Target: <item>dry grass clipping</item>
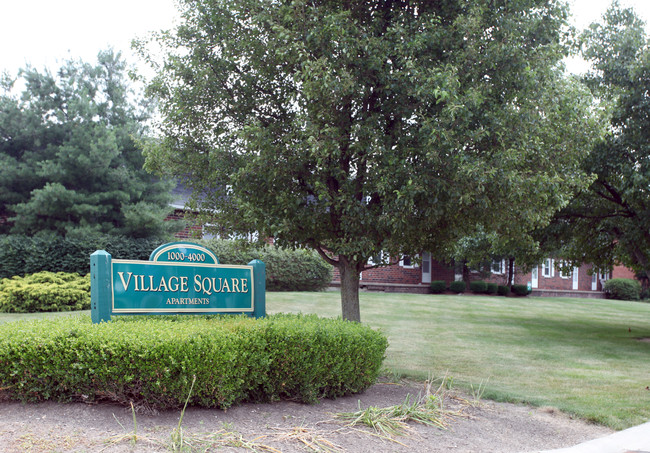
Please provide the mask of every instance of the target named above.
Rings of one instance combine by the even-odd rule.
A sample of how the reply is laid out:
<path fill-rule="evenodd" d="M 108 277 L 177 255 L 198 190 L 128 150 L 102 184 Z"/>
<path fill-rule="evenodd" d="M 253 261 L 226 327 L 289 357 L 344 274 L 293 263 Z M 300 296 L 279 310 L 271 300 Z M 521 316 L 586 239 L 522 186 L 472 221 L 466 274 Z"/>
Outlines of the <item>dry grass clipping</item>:
<path fill-rule="evenodd" d="M 430 379 L 426 381 L 424 393 L 414 399 L 409 393 L 402 404 L 382 408 L 373 406 L 363 409 L 359 405 L 359 410 L 354 412 L 341 413 L 334 415 L 338 419 L 343 420 L 348 427 L 354 427 L 362 425 L 370 428 L 383 437 L 391 439 L 397 436 L 406 435 L 411 429 L 408 423 L 413 422 L 446 430 L 451 419 L 464 415 L 465 408 L 474 405 L 465 399 L 461 409 L 452 411 L 445 409 L 445 400 L 448 396 L 446 389 L 446 381 L 444 380 L 435 391 L 432 391 L 432 380 Z"/>

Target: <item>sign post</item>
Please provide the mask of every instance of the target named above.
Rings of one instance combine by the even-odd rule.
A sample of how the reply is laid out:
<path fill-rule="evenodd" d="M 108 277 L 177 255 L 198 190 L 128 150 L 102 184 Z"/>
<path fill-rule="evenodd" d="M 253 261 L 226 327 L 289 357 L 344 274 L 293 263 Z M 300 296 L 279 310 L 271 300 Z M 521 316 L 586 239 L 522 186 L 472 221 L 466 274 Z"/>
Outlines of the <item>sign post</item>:
<path fill-rule="evenodd" d="M 91 255 L 91 316 L 93 323 L 109 321 L 112 315 L 161 314 L 245 314 L 256 317 L 265 317 L 265 264 L 257 259 L 245 266 L 220 265 L 216 256 L 209 249 L 192 243 L 179 242 L 162 245 L 152 252 L 149 261 L 123 260 L 113 259 L 106 251 L 97 251 Z"/>
<path fill-rule="evenodd" d="M 93 323 L 97 323 L 110 320 L 111 281 L 110 280 L 111 255 L 102 250 L 94 252 L 91 256 L 91 318 Z"/>

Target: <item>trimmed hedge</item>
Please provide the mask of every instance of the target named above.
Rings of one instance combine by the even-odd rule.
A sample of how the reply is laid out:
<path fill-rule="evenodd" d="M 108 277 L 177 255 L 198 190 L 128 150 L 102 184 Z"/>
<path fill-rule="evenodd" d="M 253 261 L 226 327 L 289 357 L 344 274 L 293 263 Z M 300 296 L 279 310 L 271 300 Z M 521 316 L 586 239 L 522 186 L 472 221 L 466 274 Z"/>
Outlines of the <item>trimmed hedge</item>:
<path fill-rule="evenodd" d="M 445 281 L 432 281 L 430 284 L 431 293 L 438 294 L 442 293 L 446 291 L 447 286 Z"/>
<path fill-rule="evenodd" d="M 479 294 L 488 292 L 487 291 L 487 283 L 483 281 L 471 281 L 470 284 L 470 291 L 474 293 L 479 293 Z"/>
<path fill-rule="evenodd" d="M 93 325 L 88 316 L 74 316 L 43 320 L 6 323 L 0 326 L 0 385 L 6 398 L 24 401 L 91 401 L 106 400 L 123 404 L 136 403 L 157 409 L 180 408 L 189 394 L 192 381 L 196 377 L 189 404 L 207 407 L 227 408 L 242 401 L 258 402 L 285 399 L 311 403 L 322 397 L 336 397 L 363 391 L 374 383 L 379 373 L 388 343 L 384 335 L 364 325 L 340 320 L 297 315 L 275 315 L 261 320 L 241 316 L 213 316 L 121 317 L 111 322 Z"/>
<path fill-rule="evenodd" d="M 0 280 L 0 312 L 15 313 L 50 312 L 61 311 L 84 310 L 90 309 L 90 276 L 82 277 L 75 273 L 51 272 L 41 272 L 23 277 L 17 276 Z"/>
<path fill-rule="evenodd" d="M 511 288 L 512 292 L 517 296 L 526 296 L 530 293 L 529 292 L 527 285 L 518 284 L 514 284 Z"/>
<path fill-rule="evenodd" d="M 638 281 L 631 279 L 619 278 L 616 278 L 605 281 L 603 288 L 608 298 L 622 300 L 639 300 L 641 293 L 641 285 Z"/>
<path fill-rule="evenodd" d="M 456 293 L 463 293 L 466 289 L 466 283 L 463 281 L 452 281 L 449 286 L 449 290 Z"/>
<path fill-rule="evenodd" d="M 505 285 L 498 285 L 497 292 L 499 295 L 503 296 L 507 296 L 510 292 L 510 287 Z"/>
<path fill-rule="evenodd" d="M 213 239 L 199 242 L 215 252 L 221 263 L 228 264 L 244 265 L 255 259 L 259 259 L 265 263 L 266 267 L 267 284 L 266 288 L 270 291 L 319 291 L 328 287 L 332 279 L 332 266 L 326 263 L 315 251 L 303 249 L 289 250 L 266 244 L 261 246 L 239 241 Z"/>
<path fill-rule="evenodd" d="M 22 276 L 43 271 L 74 273 L 84 275 L 90 272 L 90 255 L 97 250 L 103 249 L 110 253 L 113 258 L 120 259 L 148 260 L 150 253 L 161 244 L 161 239 L 131 238 L 120 236 L 91 236 L 84 238 L 65 238 L 57 236 L 41 236 L 31 237 L 20 235 L 1 235 L 0 240 L 0 278 L 7 278 L 15 276 Z"/>
<path fill-rule="evenodd" d="M 151 252 L 163 243 L 160 239 L 102 235 L 83 238 L 66 238 L 55 236 L 31 237 L 19 235 L 0 235 L 0 278 L 9 278 L 17 275 L 22 276 L 42 271 L 76 273 L 80 275 L 86 275 L 90 269 L 90 255 L 97 250 L 105 250 L 117 259 L 148 260 Z M 325 289 L 330 283 L 332 278 L 332 267 L 323 261 L 316 252 L 302 249 L 296 250 L 282 249 L 268 245 L 255 247 L 238 241 L 213 240 L 201 242 L 214 251 L 222 264 L 247 264 L 255 258 L 266 262 L 267 290 L 274 291 L 313 291 Z"/>
<path fill-rule="evenodd" d="M 486 293 L 489 294 L 497 294 L 498 288 L 498 284 L 496 283 L 487 283 Z"/>

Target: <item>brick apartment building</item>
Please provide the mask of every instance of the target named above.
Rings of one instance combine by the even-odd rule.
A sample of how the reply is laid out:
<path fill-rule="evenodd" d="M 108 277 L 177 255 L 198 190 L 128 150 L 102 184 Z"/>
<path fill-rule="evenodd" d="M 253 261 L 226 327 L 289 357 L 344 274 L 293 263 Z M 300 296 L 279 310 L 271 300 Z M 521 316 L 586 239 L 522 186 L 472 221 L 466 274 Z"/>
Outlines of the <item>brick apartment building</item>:
<path fill-rule="evenodd" d="M 515 265 L 514 284 L 531 284 L 533 295 L 548 296 L 605 297 L 602 292 L 604 281 L 613 278 L 635 278 L 634 272 L 622 266 L 616 266 L 608 273 L 592 272 L 593 265 L 586 264 L 574 269 L 570 273 L 561 272 L 561 262 L 552 258 L 548 258 L 528 272 L 524 273 Z M 416 261 L 408 258 L 398 261 L 393 259 L 390 265 L 370 269 L 363 272 L 360 277 L 360 285 L 362 289 L 378 291 L 424 293 L 428 292 L 431 281 L 442 280 L 448 283 L 463 279 L 462 273 L 452 265 L 446 265 L 435 260 L 426 252 Z M 470 280 L 480 280 L 504 285 L 508 284 L 507 279 L 507 261 L 493 262 L 489 273 L 470 272 Z M 173 193 L 174 199 L 171 206 L 175 209 L 168 219 L 180 220 L 187 219 L 187 211 L 185 206 L 190 194 L 188 189 L 178 186 Z M 183 230 L 179 231 L 175 236 L 180 239 L 201 238 L 206 235 L 202 226 L 190 221 Z M 334 268 L 332 286 L 340 286 L 340 281 L 338 271 Z"/>
<path fill-rule="evenodd" d="M 528 272 L 524 273 L 516 265 L 513 284 L 531 285 L 533 295 L 546 296 L 604 297 L 602 291 L 604 282 L 611 278 L 635 278 L 634 272 L 623 266 L 614 266 L 611 272 L 605 273 L 593 271 L 593 265 L 587 264 L 575 268 L 570 272 L 561 271 L 561 262 L 552 258 L 548 258 Z M 427 293 L 431 281 L 443 280 L 448 284 L 453 281 L 463 280 L 463 276 L 458 268 L 435 261 L 428 253 L 424 253 L 418 263 L 408 258 L 400 261 L 394 260 L 390 265 L 367 270 L 361 273 L 360 286 L 364 289 L 377 291 L 398 292 L 410 292 Z M 500 285 L 507 285 L 507 261 L 493 261 L 489 272 L 470 272 L 470 279 L 496 283 Z M 334 271 L 333 286 L 340 285 L 339 274 Z"/>

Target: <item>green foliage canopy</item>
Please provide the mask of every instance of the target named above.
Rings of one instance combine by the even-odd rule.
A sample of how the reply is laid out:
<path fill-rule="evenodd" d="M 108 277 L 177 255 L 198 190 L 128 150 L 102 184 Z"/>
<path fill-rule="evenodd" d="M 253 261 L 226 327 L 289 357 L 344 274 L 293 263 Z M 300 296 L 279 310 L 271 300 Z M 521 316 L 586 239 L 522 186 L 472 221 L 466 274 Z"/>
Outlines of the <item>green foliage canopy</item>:
<path fill-rule="evenodd" d="M 142 169 L 144 161 L 138 141 L 143 138 L 151 110 L 138 103 L 138 96 L 130 89 L 126 75 L 127 66 L 120 56 L 110 51 L 99 52 L 97 65 L 74 61 L 66 62 L 56 74 L 27 67 L 19 72 L 18 80 L 4 80 L 4 93 L 0 97 L 0 215 L 5 216 L 11 221 L 0 225 L 1 231 L 29 235 L 48 230 L 63 235 L 76 231 L 112 232 L 134 237 L 145 237 L 165 234 L 171 225 L 163 223 L 167 209 L 170 188 L 168 184 L 154 179 Z M 19 96 L 14 87 L 23 89 Z"/>
<path fill-rule="evenodd" d="M 596 144 L 589 158 L 585 161 L 584 170 L 597 176 L 590 188 L 581 192 L 566 209 L 559 213 L 548 234 L 550 238 L 563 238 L 557 246 L 562 256 L 569 257 L 575 262 L 591 262 L 602 269 L 608 269 L 615 263 L 621 263 L 650 276 L 650 149 L 650 45 L 644 29 L 644 24 L 631 9 L 622 9 L 616 1 L 605 14 L 602 23 L 594 23 L 583 34 L 583 52 L 592 64 L 593 70 L 585 76 L 585 81 L 599 99 L 609 115 L 608 133 Z"/>
<path fill-rule="evenodd" d="M 594 130 L 587 110 L 591 100 L 579 85 L 563 76 L 558 64 L 565 55 L 566 5 L 548 0 L 484 1 L 365 1 L 185 0 L 180 3 L 183 21 L 175 31 L 158 35 L 167 53 L 148 91 L 161 100 L 165 141 L 147 151 L 148 168 L 182 177 L 195 192 L 194 202 L 212 221 L 230 230 L 274 237 L 279 244 L 311 246 L 341 272 L 343 318 L 359 320 L 358 279 L 369 258 L 383 253 L 395 256 L 430 251 L 435 255 L 480 225 L 499 234 L 522 235 L 546 221 L 587 181 L 578 166 Z M 144 42 L 141 53 L 151 57 Z"/>

